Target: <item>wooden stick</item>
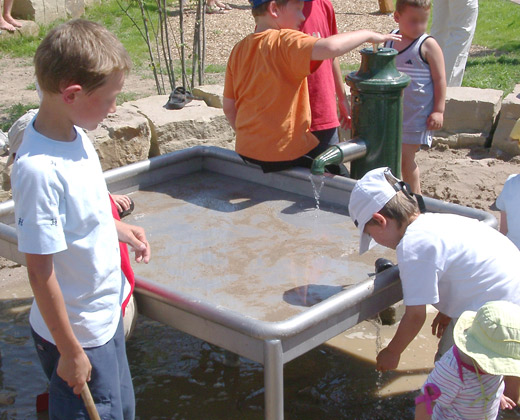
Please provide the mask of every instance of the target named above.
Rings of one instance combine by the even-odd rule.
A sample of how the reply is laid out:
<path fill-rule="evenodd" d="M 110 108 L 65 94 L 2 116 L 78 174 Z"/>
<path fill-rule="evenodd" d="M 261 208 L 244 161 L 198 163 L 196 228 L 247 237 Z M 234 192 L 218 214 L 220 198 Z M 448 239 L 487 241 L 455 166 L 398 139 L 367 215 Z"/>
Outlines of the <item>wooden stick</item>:
<path fill-rule="evenodd" d="M 90 420 L 101 420 L 89 388 L 87 383 L 85 383 L 85 385 L 82 391 L 81 392 L 81 396 L 86 407 L 90 418 Z"/>
<path fill-rule="evenodd" d="M 375 53 L 377 53 L 378 49 L 378 43 L 372 43 L 373 51 Z"/>

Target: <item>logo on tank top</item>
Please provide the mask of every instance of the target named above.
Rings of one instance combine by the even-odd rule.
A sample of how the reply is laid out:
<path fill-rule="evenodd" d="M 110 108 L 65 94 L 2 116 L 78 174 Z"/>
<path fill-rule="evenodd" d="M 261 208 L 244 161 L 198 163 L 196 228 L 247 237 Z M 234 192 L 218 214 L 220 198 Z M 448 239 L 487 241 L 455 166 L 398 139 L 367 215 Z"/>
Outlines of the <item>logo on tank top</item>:
<path fill-rule="evenodd" d="M 408 60 L 404 63 L 407 65 L 413 65 L 413 63 L 411 59 Z"/>

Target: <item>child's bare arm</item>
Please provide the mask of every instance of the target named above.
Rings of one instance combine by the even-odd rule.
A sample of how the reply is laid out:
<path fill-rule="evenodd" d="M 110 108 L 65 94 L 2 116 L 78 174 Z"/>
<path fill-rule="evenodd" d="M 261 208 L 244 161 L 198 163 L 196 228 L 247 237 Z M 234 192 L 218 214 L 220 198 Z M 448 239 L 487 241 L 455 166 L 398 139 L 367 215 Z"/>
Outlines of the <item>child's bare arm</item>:
<path fill-rule="evenodd" d="M 53 259 L 52 255 L 25 254 L 29 278 L 32 290 L 40 311 L 46 324 L 54 339 L 60 355 L 57 370 L 58 375 L 72 388 L 75 394 L 80 394 L 86 382 L 90 380 L 91 371 L 92 367 L 88 358 L 73 332 L 69 320 L 62 293 L 54 272 Z"/>
<path fill-rule="evenodd" d="M 223 100 L 223 111 L 227 119 L 232 128 L 236 131 L 236 124 L 235 126 L 237 112 L 235 104 L 235 100 L 228 98 L 224 97 Z"/>
<path fill-rule="evenodd" d="M 430 37 L 423 44 L 422 49 L 422 53 L 429 65 L 433 82 L 434 94 L 434 101 L 432 113 L 430 115 L 427 120 L 427 130 L 437 130 L 443 127 L 443 114 L 445 109 L 446 87 L 445 65 L 442 51 L 436 40 Z"/>
<path fill-rule="evenodd" d="M 422 403 L 417 404 L 415 410 L 415 415 L 414 419 L 417 420 L 431 420 L 431 415 L 427 413 L 426 403 L 424 402 L 420 402 Z"/>
<path fill-rule="evenodd" d="M 426 305 L 418 305 L 414 306 L 406 306 L 405 313 L 393 338 L 387 347 L 380 352 L 377 357 L 377 362 L 376 369 L 383 371 L 392 370 L 397 368 L 402 353 L 419 332 L 426 319 Z"/>
<path fill-rule="evenodd" d="M 507 235 L 508 231 L 507 219 L 507 215 L 505 211 L 501 211 L 500 214 L 500 223 L 499 230 L 502 234 Z"/>
<path fill-rule="evenodd" d="M 350 107 L 347 98 L 345 90 L 345 86 L 338 58 L 335 58 L 332 64 L 336 95 L 338 99 L 338 103 L 340 118 L 339 118 L 342 129 L 347 129 L 351 128 L 351 122 Z"/>
<path fill-rule="evenodd" d="M 401 35 L 395 34 L 381 34 L 366 30 L 361 30 L 352 32 L 337 34 L 326 38 L 322 38 L 317 41 L 313 47 L 311 59 L 319 61 L 334 58 L 342 55 L 366 42 L 377 43 L 381 43 L 392 40 L 397 41 L 401 40 Z"/>

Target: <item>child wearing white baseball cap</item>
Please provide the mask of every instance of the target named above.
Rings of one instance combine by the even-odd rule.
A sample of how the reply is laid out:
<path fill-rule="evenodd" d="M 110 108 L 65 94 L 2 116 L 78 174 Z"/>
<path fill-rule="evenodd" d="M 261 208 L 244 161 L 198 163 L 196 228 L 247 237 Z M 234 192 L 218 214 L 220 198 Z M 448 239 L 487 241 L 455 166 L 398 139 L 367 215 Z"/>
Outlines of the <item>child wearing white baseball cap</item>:
<path fill-rule="evenodd" d="M 417 334 L 426 320 L 426 305 L 431 304 L 440 311 L 432 323 L 432 333 L 441 338 L 436 359 L 440 358 L 453 344 L 453 328 L 460 315 L 467 310 L 477 310 L 488 301 L 501 300 L 520 304 L 520 274 L 517 265 L 520 260 L 520 252 L 511 241 L 494 229 L 476 220 L 453 214 L 421 213 L 416 196 L 410 193 L 406 185 L 393 176 L 389 168 L 379 168 L 371 171 L 358 181 L 351 194 L 349 202 L 349 214 L 360 231 L 360 253 L 365 252 L 377 243 L 396 250 L 405 307 L 405 313 L 392 340 L 377 356 L 377 369 L 383 371 L 396 369 L 402 353 Z M 518 400 L 520 390 L 517 383 L 510 388 L 506 387 L 508 394 L 514 401 Z"/>
<path fill-rule="evenodd" d="M 504 387 L 503 375 L 516 376 L 520 377 L 520 307 L 508 301 L 493 301 L 485 304 L 476 312 L 467 310 L 459 318 L 455 326 L 454 335 L 455 345 L 436 363 L 421 390 L 421 395 L 416 398 L 415 420 L 459 418 L 463 419 L 490 420 L 497 418 L 499 407 L 511 408 L 517 405 L 506 397 L 502 399 Z"/>

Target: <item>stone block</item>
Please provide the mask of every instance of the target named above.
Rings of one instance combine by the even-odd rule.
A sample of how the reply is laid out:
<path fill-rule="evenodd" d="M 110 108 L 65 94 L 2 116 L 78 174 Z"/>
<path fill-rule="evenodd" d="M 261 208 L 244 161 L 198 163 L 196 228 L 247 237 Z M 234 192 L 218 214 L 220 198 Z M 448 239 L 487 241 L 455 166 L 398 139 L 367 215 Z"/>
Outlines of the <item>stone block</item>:
<path fill-rule="evenodd" d="M 0 156 L 0 202 L 6 201 L 12 198 L 11 194 L 11 190 L 10 177 L 11 167 L 6 167 L 8 155 L 4 154 L 6 155 Z"/>
<path fill-rule="evenodd" d="M 152 143 L 149 157 L 165 154 L 175 150 L 183 149 L 198 145 L 211 145 L 230 149 L 234 149 L 234 133 L 223 113 L 222 109 L 208 107 L 204 101 L 194 100 L 180 110 L 168 110 L 164 106 L 168 99 L 168 95 L 156 95 L 123 104 L 122 107 L 129 108 L 136 110 L 148 119 L 152 132 Z"/>
<path fill-rule="evenodd" d="M 517 84 L 513 92 L 510 94 L 503 100 L 496 130 L 493 136 L 492 145 L 492 149 L 498 149 L 512 156 L 520 155 L 520 146 L 518 141 L 510 139 L 510 134 L 516 121 L 520 118 L 520 84 Z"/>
<path fill-rule="evenodd" d="M 137 112 L 135 109 L 127 108 L 120 106 L 114 114 L 110 114 L 96 129 L 87 133 L 89 137 L 92 141 L 100 159 L 101 164 L 103 171 L 107 170 L 147 159 L 148 157 L 151 145 L 151 130 L 147 118 Z"/>
<path fill-rule="evenodd" d="M 37 22 L 39 24 L 48 24 L 60 19 L 68 19 L 77 18 L 83 15 L 85 11 L 85 0 L 17 0 L 13 2 L 12 15 L 16 18 L 26 19 Z"/>
<path fill-rule="evenodd" d="M 445 144 L 452 148 L 467 148 L 473 146 L 477 146 L 484 147 L 487 139 L 488 138 L 480 133 L 458 133 L 449 135 L 444 137 L 437 135 L 435 131 L 434 134 L 432 145 L 441 144 Z"/>
<path fill-rule="evenodd" d="M 196 99 L 204 100 L 204 101 L 208 106 L 218 108 L 223 108 L 223 93 L 224 87 L 221 85 L 200 85 L 202 86 L 195 87 L 192 92 Z"/>
<path fill-rule="evenodd" d="M 448 87 L 446 95 L 446 106 L 444 116 L 444 122 L 442 133 L 449 135 L 457 133 L 480 133 L 484 136 L 488 136 L 492 128 L 501 106 L 503 92 L 499 90 L 489 89 L 482 89 L 466 87 Z M 439 136 L 445 137 L 441 133 Z"/>

